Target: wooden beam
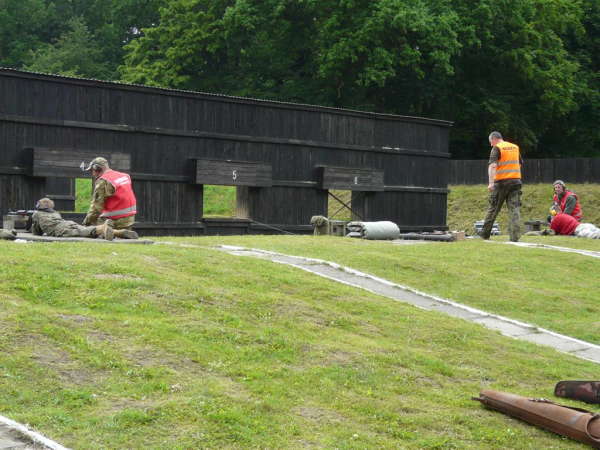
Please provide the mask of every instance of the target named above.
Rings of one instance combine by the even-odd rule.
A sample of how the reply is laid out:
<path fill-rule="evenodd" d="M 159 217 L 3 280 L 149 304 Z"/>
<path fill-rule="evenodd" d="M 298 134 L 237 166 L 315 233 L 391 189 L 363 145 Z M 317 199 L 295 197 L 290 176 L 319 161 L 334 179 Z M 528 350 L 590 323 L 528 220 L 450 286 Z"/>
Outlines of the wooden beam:
<path fill-rule="evenodd" d="M 349 190 L 356 191 L 384 191 L 383 182 L 384 172 L 380 170 L 332 167 L 317 166 L 318 176 L 318 188 L 323 189 Z"/>

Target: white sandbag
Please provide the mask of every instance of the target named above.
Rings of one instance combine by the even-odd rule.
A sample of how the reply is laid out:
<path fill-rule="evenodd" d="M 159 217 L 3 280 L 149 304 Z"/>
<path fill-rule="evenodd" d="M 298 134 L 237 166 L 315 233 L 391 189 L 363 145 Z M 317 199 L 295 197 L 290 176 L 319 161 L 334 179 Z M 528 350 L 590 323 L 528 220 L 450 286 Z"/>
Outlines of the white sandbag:
<path fill-rule="evenodd" d="M 362 222 L 364 231 L 364 238 L 372 240 L 389 240 L 398 239 L 400 231 L 398 226 L 394 223 L 390 221 L 381 221 L 379 222 Z"/>
<path fill-rule="evenodd" d="M 388 221 L 381 221 L 379 222 L 351 222 L 347 225 L 347 229 L 352 233 L 351 237 L 355 237 L 359 232 L 362 238 L 372 240 L 389 240 L 398 239 L 400 232 L 399 228 L 395 223 Z"/>

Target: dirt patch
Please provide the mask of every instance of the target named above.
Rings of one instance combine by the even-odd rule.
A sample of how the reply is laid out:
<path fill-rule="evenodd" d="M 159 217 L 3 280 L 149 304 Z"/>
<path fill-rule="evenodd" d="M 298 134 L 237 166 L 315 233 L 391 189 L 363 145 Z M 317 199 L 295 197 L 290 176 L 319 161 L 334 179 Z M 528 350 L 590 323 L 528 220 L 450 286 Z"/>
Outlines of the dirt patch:
<path fill-rule="evenodd" d="M 98 331 L 87 331 L 86 329 L 86 338 L 95 343 L 97 343 L 111 341 L 113 337 L 110 334 Z"/>
<path fill-rule="evenodd" d="M 154 256 L 148 255 L 144 255 L 144 260 L 151 265 L 158 266 L 162 264 L 162 261 L 158 258 Z"/>
<path fill-rule="evenodd" d="M 99 279 L 101 279 L 125 280 L 126 281 L 137 281 L 139 282 L 143 280 L 142 278 L 128 275 L 116 274 L 98 274 L 93 277 Z"/>
<path fill-rule="evenodd" d="M 321 327 L 327 326 L 328 322 L 316 311 L 308 307 L 302 307 L 301 305 L 290 303 L 281 303 L 275 309 L 275 314 L 282 317 L 295 318 L 307 323 L 311 323 Z"/>
<path fill-rule="evenodd" d="M 94 320 L 93 318 L 80 315 L 60 314 L 58 314 L 57 317 L 66 321 L 79 324 L 86 323 Z"/>
<path fill-rule="evenodd" d="M 354 362 L 354 356 L 352 353 L 341 350 L 334 350 L 327 354 L 319 363 L 324 366 L 336 365 L 342 367 L 350 365 Z"/>
<path fill-rule="evenodd" d="M 73 359 L 69 353 L 49 343 L 42 340 L 37 340 L 36 345 L 32 351 L 31 355 L 31 359 L 48 372 L 56 376 L 64 383 L 80 386 L 92 384 L 96 383 L 101 374 L 97 372 L 81 367 L 77 361 Z"/>
<path fill-rule="evenodd" d="M 125 398 L 121 398 L 112 400 L 108 399 L 106 400 L 107 404 L 106 412 L 109 415 L 115 415 L 127 410 L 137 410 L 146 411 L 151 410 L 157 406 L 157 402 L 152 401 L 147 398 L 143 400 L 139 399 Z"/>
<path fill-rule="evenodd" d="M 321 423 L 329 423 L 327 424 L 338 423 L 344 421 L 344 418 L 338 412 L 323 408 L 315 407 L 296 407 L 293 412 L 297 415 L 306 419 Z"/>

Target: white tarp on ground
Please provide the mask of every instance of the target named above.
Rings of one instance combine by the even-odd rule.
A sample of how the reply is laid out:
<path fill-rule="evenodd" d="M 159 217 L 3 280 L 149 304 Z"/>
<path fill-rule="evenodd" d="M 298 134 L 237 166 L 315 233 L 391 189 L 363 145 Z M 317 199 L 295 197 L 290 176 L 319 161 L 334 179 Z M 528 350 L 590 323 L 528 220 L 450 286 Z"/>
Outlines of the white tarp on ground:
<path fill-rule="evenodd" d="M 395 223 L 388 221 L 380 221 L 378 222 L 351 222 L 347 224 L 347 230 L 351 232 L 346 236 L 353 237 L 358 237 L 371 240 L 393 240 L 398 239 L 400 232 L 399 228 Z"/>

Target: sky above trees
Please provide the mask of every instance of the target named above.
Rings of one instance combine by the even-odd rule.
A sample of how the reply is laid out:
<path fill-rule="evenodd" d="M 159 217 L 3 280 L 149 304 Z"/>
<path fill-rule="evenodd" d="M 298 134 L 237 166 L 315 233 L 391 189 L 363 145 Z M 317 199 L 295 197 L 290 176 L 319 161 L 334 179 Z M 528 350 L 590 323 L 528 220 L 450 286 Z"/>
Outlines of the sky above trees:
<path fill-rule="evenodd" d="M 594 0 L 155 0 L 0 0 L 0 66 L 34 71 L 250 97 L 451 120 L 451 151 L 454 158 L 485 158 L 489 155 L 488 134 L 495 129 L 508 139 L 520 144 L 525 157 L 584 157 L 599 156 L 600 82 L 600 2 Z"/>

